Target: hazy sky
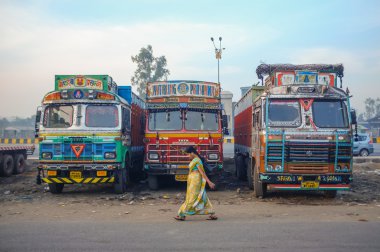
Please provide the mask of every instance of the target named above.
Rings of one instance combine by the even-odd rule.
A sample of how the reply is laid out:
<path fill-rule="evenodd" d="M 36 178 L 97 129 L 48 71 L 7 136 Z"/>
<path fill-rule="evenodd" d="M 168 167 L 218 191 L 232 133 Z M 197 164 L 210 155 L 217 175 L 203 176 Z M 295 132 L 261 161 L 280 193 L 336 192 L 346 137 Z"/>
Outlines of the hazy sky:
<path fill-rule="evenodd" d="M 240 98 L 240 87 L 250 85 L 258 81 L 255 70 L 259 62 L 274 63 L 343 63 L 345 67 L 344 87 L 348 85 L 353 96 L 352 105 L 363 112 L 365 97 L 380 97 L 379 75 L 380 71 L 380 1 L 314 0 L 288 1 L 221 1 L 132 0 L 128 1 L 104 0 L 86 1 L 82 0 L 32 1 L 0 0 L 0 117 L 18 116 L 25 117 L 33 115 L 44 94 L 54 89 L 54 74 L 110 74 L 119 85 L 128 85 L 136 67 L 131 61 L 131 56 L 136 55 L 141 47 L 152 44 L 155 56 L 166 55 L 171 74 L 168 79 L 183 79 L 217 81 L 217 63 L 210 38 L 222 36 L 222 47 L 226 47 L 220 66 L 220 77 L 223 89 L 233 91 L 235 101 Z"/>

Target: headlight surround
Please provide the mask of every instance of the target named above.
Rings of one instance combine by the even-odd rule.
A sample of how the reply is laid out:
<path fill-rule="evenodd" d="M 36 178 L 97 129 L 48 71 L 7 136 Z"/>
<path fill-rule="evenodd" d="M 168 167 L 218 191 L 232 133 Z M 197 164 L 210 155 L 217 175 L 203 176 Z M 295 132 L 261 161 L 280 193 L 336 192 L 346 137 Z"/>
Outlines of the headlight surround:
<path fill-rule="evenodd" d="M 158 153 L 151 152 L 150 154 L 149 152 L 148 158 L 151 160 L 158 160 L 159 158 L 159 157 Z"/>
<path fill-rule="evenodd" d="M 283 170 L 281 165 L 276 165 L 275 167 L 275 171 L 278 172 L 282 172 L 282 170 Z"/>
<path fill-rule="evenodd" d="M 213 154 L 208 154 L 208 159 L 211 160 L 218 160 L 219 159 L 219 155 L 216 153 L 211 153 Z"/>
<path fill-rule="evenodd" d="M 104 158 L 107 159 L 115 159 L 116 157 L 116 153 L 114 152 L 105 152 L 104 154 Z"/>
<path fill-rule="evenodd" d="M 52 159 L 52 152 L 42 152 L 41 155 L 42 159 Z"/>

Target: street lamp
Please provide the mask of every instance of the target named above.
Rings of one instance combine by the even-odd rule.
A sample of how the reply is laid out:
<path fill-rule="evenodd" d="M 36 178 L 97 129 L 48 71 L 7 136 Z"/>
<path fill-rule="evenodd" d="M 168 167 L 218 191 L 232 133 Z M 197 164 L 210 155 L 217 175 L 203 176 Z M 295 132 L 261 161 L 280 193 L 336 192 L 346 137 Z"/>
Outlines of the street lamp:
<path fill-rule="evenodd" d="M 219 37 L 219 49 L 217 48 L 215 44 L 214 39 L 215 38 L 211 37 L 211 40 L 214 46 L 215 52 L 215 56 L 217 60 L 218 64 L 218 82 L 220 85 L 220 76 L 219 72 L 220 74 L 219 67 L 219 61 L 221 60 L 222 54 L 222 50 L 225 50 L 225 48 L 222 48 L 221 45 L 222 37 Z"/>

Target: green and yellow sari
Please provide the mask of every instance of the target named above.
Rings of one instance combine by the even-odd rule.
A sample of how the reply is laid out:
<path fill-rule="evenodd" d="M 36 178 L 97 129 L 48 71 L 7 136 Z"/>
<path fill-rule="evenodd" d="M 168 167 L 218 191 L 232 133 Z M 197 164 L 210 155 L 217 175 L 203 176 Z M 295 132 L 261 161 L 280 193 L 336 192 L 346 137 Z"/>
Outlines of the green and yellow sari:
<path fill-rule="evenodd" d="M 205 187 L 206 185 L 206 180 L 204 179 L 199 171 L 201 168 L 204 172 L 204 168 L 202 162 L 199 158 L 194 158 L 189 165 L 189 173 L 187 181 L 187 186 L 186 199 L 180 208 L 178 212 L 178 216 L 183 217 L 187 215 L 202 215 L 215 214 L 211 203 L 206 193 Z"/>

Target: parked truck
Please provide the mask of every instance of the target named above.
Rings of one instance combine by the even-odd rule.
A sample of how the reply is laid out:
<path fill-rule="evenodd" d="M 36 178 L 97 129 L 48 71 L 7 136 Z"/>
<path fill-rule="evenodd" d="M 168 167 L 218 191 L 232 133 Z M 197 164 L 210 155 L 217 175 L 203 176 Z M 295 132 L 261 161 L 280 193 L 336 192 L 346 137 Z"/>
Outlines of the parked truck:
<path fill-rule="evenodd" d="M 148 175 L 148 183 L 150 188 L 154 190 L 158 189 L 160 180 L 164 176 L 174 176 L 176 181 L 186 181 L 188 172 L 189 157 L 184 151 L 187 146 L 195 146 L 198 151 L 207 161 L 206 172 L 210 174 L 217 174 L 223 168 L 223 127 L 227 129 L 226 118 L 222 118 L 222 108 L 220 96 L 220 85 L 216 83 L 200 81 L 188 81 L 176 80 L 174 81 L 163 81 L 148 83 L 147 88 L 145 137 L 145 148 L 144 170 Z"/>
<path fill-rule="evenodd" d="M 109 75 L 55 75 L 55 90 L 45 95 L 41 106 L 38 110 L 36 122 L 36 128 L 40 152 L 38 170 L 37 183 L 43 182 L 48 183 L 51 193 L 58 193 L 62 192 L 64 185 L 77 183 L 92 184 L 101 184 L 108 183 L 113 184 L 115 193 L 121 193 L 125 191 L 132 173 L 142 171 L 143 153 L 143 144 L 142 140 L 144 135 L 143 127 L 145 102 L 133 93 L 130 86 L 118 86 Z"/>
<path fill-rule="evenodd" d="M 0 176 L 8 177 L 14 174 L 19 174 L 25 172 L 26 165 L 27 155 L 32 155 L 35 149 L 34 145 L 27 145 L 19 144 L 21 145 L 9 144 L 0 144 Z"/>
<path fill-rule="evenodd" d="M 264 86 L 253 86 L 236 104 L 234 108 L 234 119 L 235 155 L 236 173 L 239 179 L 247 179 L 249 186 L 254 192 L 257 197 L 264 197 L 268 189 L 279 190 L 324 190 L 327 196 L 335 197 L 337 190 L 349 190 L 352 179 L 352 172 L 353 164 L 352 153 L 354 132 L 352 126 L 356 120 L 355 114 L 351 113 L 349 92 L 338 87 L 338 80 L 342 81 L 343 73 L 343 65 L 299 65 L 279 64 L 273 65 L 263 64 L 258 66 L 256 71 L 259 78 L 263 83 L 266 75 Z"/>

